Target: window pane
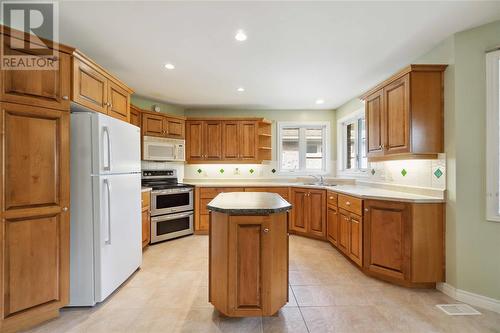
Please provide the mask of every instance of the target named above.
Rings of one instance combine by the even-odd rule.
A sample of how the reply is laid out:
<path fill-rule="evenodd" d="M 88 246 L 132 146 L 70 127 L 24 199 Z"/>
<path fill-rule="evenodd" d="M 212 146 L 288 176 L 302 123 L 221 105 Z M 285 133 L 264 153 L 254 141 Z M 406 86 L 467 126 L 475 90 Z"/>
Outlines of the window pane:
<path fill-rule="evenodd" d="M 368 163 L 366 155 L 366 143 L 365 118 L 363 117 L 358 120 L 358 128 L 359 142 L 358 153 L 359 151 L 360 166 L 358 166 L 362 169 L 368 168 Z"/>
<path fill-rule="evenodd" d="M 306 141 L 306 169 L 311 170 L 321 170 L 323 167 L 323 150 L 322 152 L 323 144 L 323 129 L 305 129 Z"/>
<path fill-rule="evenodd" d="M 284 128 L 282 131 L 282 148 L 281 169 L 288 170 L 299 170 L 299 128 Z"/>
<path fill-rule="evenodd" d="M 346 125 L 346 139 L 347 137 L 346 144 L 346 169 L 355 169 L 356 167 L 356 153 L 355 149 L 356 143 L 356 133 L 354 123 L 353 123 Z"/>

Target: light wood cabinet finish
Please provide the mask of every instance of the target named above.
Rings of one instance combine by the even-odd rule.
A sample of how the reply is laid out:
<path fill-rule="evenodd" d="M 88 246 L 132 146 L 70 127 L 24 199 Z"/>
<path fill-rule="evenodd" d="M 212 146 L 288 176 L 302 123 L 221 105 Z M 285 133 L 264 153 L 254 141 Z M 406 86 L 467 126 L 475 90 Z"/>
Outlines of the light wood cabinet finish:
<path fill-rule="evenodd" d="M 338 233 L 339 237 L 337 244 L 338 249 L 359 266 L 362 266 L 363 262 L 363 232 L 362 217 L 340 208 L 338 217 L 339 217 L 338 225 L 339 229 Z"/>
<path fill-rule="evenodd" d="M 185 120 L 171 117 L 166 117 L 167 126 L 167 136 L 171 138 L 180 139 L 184 139 L 185 137 Z"/>
<path fill-rule="evenodd" d="M 71 99 L 76 103 L 95 111 L 103 113 L 115 118 L 128 122 L 130 118 L 130 96 L 133 91 L 114 77 L 101 67 L 79 51 L 74 51 L 72 58 L 72 82 Z"/>
<path fill-rule="evenodd" d="M 143 136 L 148 136 L 165 137 L 166 133 L 164 118 L 163 116 L 158 114 L 142 113 L 142 122 L 141 126 Z"/>
<path fill-rule="evenodd" d="M 223 121 L 222 125 L 223 127 L 222 133 L 223 151 L 223 160 L 238 160 L 240 157 L 240 149 L 239 145 L 240 137 L 240 127 L 238 121 Z"/>
<path fill-rule="evenodd" d="M 242 121 L 239 123 L 240 129 L 239 147 L 240 153 L 240 159 L 242 160 L 255 161 L 257 158 L 257 121 Z"/>
<path fill-rule="evenodd" d="M 443 78 L 446 65 L 410 65 L 389 79 L 380 84 L 365 94 L 361 98 L 365 100 L 365 111 L 367 134 L 367 152 L 370 161 L 397 159 L 422 158 L 436 158 L 438 153 L 444 152 L 443 87 Z"/>
<path fill-rule="evenodd" d="M 192 162 L 201 162 L 205 160 L 205 154 L 204 147 L 206 142 L 204 135 L 204 121 L 186 121 L 186 160 Z"/>
<path fill-rule="evenodd" d="M 216 212 L 211 212 L 209 247 L 209 301 L 220 311 L 224 314 L 231 317 L 268 316 L 275 314 L 288 301 L 288 248 L 287 213 L 282 213 L 265 216 L 232 216 Z"/>
<path fill-rule="evenodd" d="M 157 112 L 152 112 L 139 109 L 135 107 L 131 109 L 131 117 L 133 117 L 132 113 L 134 108 L 140 111 L 142 120 L 141 125 L 141 131 L 143 136 L 150 136 L 167 138 L 180 139 L 184 139 L 186 130 L 185 127 L 185 119 L 182 117 L 177 117 Z"/>
<path fill-rule="evenodd" d="M 0 253 L 2 264 L 0 269 L 1 287 L 1 323 L 2 331 L 18 331 L 58 315 L 58 309 L 68 304 L 69 287 L 69 110 L 59 110 L 19 104 L 0 102 L 1 113 L 2 143 L 1 165 L 3 170 L 1 191 L 2 203 L 2 226 L 0 230 L 2 242 Z"/>
<path fill-rule="evenodd" d="M 342 194 L 338 194 L 338 204 L 339 208 L 346 210 L 353 213 L 357 215 L 362 215 L 362 210 L 363 202 L 361 199 L 354 197 Z"/>
<path fill-rule="evenodd" d="M 422 286 L 433 287 L 436 283 L 444 280 L 444 209 L 443 204 L 418 204 L 393 202 L 373 200 L 366 200 L 365 205 L 364 223 L 365 221 L 364 250 L 365 261 L 364 268 L 367 273 L 386 280 L 408 286 Z"/>
<path fill-rule="evenodd" d="M 1 70 L 0 89 L 0 100 L 8 102 L 30 105 L 63 110 L 69 110 L 70 102 L 69 98 L 70 94 L 70 65 L 71 59 L 70 55 L 62 52 L 58 52 L 57 59 L 58 70 Z M 12 49 L 10 46 L 10 38 L 1 38 L 4 42 L 2 52 L 7 55 L 12 55 L 23 56 L 32 55 L 21 49 Z"/>
<path fill-rule="evenodd" d="M 145 248 L 150 242 L 151 223 L 150 218 L 150 205 L 151 191 L 141 192 L 141 203 L 142 211 L 141 216 L 142 216 L 141 220 L 142 228 L 142 247 Z"/>
<path fill-rule="evenodd" d="M 305 235 L 321 239 L 326 239 L 326 191 L 307 188 L 291 188 L 292 207 L 290 230 Z"/>

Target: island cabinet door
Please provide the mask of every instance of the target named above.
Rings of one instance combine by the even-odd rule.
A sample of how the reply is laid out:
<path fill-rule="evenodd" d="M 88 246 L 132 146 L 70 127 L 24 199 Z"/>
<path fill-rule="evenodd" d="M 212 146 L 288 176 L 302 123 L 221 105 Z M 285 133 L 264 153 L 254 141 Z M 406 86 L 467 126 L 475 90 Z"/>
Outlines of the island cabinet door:
<path fill-rule="evenodd" d="M 230 216 L 229 231 L 229 265 L 228 278 L 229 282 L 228 289 L 228 309 L 229 315 L 242 316 L 252 316 L 271 315 L 280 309 L 287 301 L 288 278 L 288 258 L 287 213 L 265 216 Z"/>
<path fill-rule="evenodd" d="M 323 190 L 309 190 L 308 195 L 308 208 L 309 212 L 308 225 L 307 224 L 309 234 L 320 238 L 326 238 L 326 220 L 325 216 L 326 210 L 326 192 Z"/>
<path fill-rule="evenodd" d="M 307 220 L 308 216 L 307 201 L 307 193 L 308 193 L 307 189 L 297 188 L 293 188 L 291 192 L 292 194 L 292 204 L 293 202 L 292 217 L 290 223 L 290 230 L 305 233 L 307 232 Z"/>
<path fill-rule="evenodd" d="M 365 268 L 374 273 L 398 279 L 404 279 L 409 272 L 410 244 L 410 232 L 408 206 L 402 203 L 368 200 L 365 204 L 364 220 L 365 226 L 364 248 L 365 260 Z"/>

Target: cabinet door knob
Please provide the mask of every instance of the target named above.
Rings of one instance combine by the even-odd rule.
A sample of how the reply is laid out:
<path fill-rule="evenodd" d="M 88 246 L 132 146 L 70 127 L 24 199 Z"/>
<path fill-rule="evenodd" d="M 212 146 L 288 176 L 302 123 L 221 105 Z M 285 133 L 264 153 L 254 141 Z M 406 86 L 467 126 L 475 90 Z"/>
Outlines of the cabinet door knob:
<path fill-rule="evenodd" d="M 70 98 L 67 96 L 62 96 L 63 101 L 64 100 L 68 100 Z"/>
<path fill-rule="evenodd" d="M 266 227 L 263 231 L 265 232 L 263 233 L 268 233 L 269 231 L 268 227 L 267 229 Z"/>
<path fill-rule="evenodd" d="M 347 206 L 351 205 L 351 204 L 348 200 L 346 203 Z"/>
<path fill-rule="evenodd" d="M 364 211 L 367 212 L 370 210 L 367 208 L 365 208 Z"/>
<path fill-rule="evenodd" d="M 64 212 L 68 211 L 68 207 L 63 207 L 62 210 Z"/>
<path fill-rule="evenodd" d="M 332 200 L 335 198 L 332 196 L 330 196 L 329 199 Z"/>

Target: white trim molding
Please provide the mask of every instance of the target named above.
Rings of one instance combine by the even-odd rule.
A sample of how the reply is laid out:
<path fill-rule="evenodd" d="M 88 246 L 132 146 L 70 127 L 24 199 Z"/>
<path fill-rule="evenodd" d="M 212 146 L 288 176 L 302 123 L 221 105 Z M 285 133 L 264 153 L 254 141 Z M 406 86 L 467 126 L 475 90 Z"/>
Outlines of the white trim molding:
<path fill-rule="evenodd" d="M 495 299 L 463 290 L 454 287 L 449 284 L 445 283 L 437 283 L 436 289 L 453 298 L 461 302 L 481 308 L 499 313 L 500 313 L 500 300 Z"/>
<path fill-rule="evenodd" d="M 367 178 L 368 176 L 367 172 L 370 166 L 369 163 L 366 169 L 355 169 L 351 170 L 345 169 L 346 160 L 345 159 L 345 148 L 346 136 L 344 132 L 344 127 L 345 123 L 356 120 L 365 115 L 365 111 L 364 107 L 361 108 L 350 113 L 338 119 L 337 120 L 337 175 L 349 177 L 362 178 Z"/>
<path fill-rule="evenodd" d="M 499 160 L 500 136 L 499 122 L 500 112 L 500 51 L 486 53 L 486 56 L 486 114 L 486 217 L 488 221 L 500 222 L 499 192 L 500 188 L 499 176 L 500 170 Z"/>

